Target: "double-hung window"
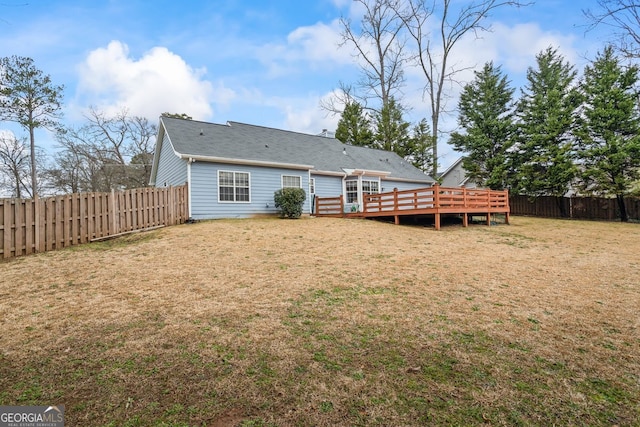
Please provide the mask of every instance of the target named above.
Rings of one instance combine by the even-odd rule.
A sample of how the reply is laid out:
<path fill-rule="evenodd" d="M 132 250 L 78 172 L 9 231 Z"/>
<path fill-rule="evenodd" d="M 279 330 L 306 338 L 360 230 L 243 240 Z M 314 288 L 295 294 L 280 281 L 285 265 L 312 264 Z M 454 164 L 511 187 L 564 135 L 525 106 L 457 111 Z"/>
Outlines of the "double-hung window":
<path fill-rule="evenodd" d="M 363 180 L 362 183 L 362 190 L 363 194 L 378 194 L 379 192 L 379 181 L 367 180 Z"/>
<path fill-rule="evenodd" d="M 250 202 L 250 176 L 248 172 L 222 171 L 218 171 L 218 186 L 219 202 Z"/>
<path fill-rule="evenodd" d="M 312 196 L 315 195 L 315 178 L 310 178 L 309 181 L 309 192 Z"/>
<path fill-rule="evenodd" d="M 358 199 L 358 181 L 356 180 L 347 180 L 346 183 L 346 189 L 347 203 L 357 203 Z"/>
<path fill-rule="evenodd" d="M 346 195 L 347 203 L 358 203 L 358 194 L 359 190 L 358 185 L 358 181 L 354 179 L 346 180 Z M 361 180 L 361 191 L 363 195 L 374 194 L 379 194 L 379 180 Z"/>
<path fill-rule="evenodd" d="M 301 188 L 302 186 L 301 181 L 301 177 L 300 176 L 296 176 L 282 175 L 282 188 Z"/>

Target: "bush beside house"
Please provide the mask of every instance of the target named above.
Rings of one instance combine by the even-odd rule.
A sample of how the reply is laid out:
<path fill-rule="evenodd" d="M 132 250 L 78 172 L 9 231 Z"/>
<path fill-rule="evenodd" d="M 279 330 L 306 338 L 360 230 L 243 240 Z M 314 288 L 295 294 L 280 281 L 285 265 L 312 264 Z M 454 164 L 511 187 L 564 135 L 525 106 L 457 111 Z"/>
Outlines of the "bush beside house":
<path fill-rule="evenodd" d="M 300 188 L 284 188 L 276 191 L 274 194 L 274 200 L 276 208 L 280 209 L 280 214 L 282 218 L 300 218 L 303 210 L 303 204 L 306 198 L 306 194 L 304 190 Z"/>

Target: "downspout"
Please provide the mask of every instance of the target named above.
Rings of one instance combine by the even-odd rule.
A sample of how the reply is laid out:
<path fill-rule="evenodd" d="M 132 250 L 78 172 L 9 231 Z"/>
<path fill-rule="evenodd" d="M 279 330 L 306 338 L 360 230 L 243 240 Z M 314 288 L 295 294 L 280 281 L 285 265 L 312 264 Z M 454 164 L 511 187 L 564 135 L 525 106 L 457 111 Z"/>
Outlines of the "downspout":
<path fill-rule="evenodd" d="M 190 157 L 187 162 L 187 176 L 188 198 L 188 218 L 192 220 L 192 189 L 191 168 L 191 164 L 195 161 Z"/>
<path fill-rule="evenodd" d="M 346 197 L 346 180 L 348 176 L 348 175 L 345 171 L 342 180 L 342 193 L 344 204 L 346 205 L 347 202 Z M 343 213 L 344 215 L 344 212 Z"/>
<path fill-rule="evenodd" d="M 362 182 L 362 178 L 363 174 L 359 174 L 361 175 L 358 175 L 358 183 L 357 187 L 358 191 L 358 211 L 361 212 L 363 211 L 363 199 Z"/>
<path fill-rule="evenodd" d="M 313 211 L 314 206 L 313 205 L 313 197 L 315 197 L 315 195 L 312 195 L 309 191 L 309 196 L 307 197 L 309 206 L 309 215 L 313 215 L 314 212 Z M 312 171 L 308 170 L 308 181 L 307 190 L 309 190 L 311 185 L 311 172 Z"/>

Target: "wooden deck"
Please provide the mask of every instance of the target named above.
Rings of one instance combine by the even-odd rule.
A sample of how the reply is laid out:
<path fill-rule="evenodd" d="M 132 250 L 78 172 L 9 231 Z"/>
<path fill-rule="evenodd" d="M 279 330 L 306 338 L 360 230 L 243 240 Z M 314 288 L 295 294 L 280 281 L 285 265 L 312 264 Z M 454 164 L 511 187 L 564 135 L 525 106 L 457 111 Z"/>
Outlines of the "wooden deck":
<path fill-rule="evenodd" d="M 370 217 L 393 217 L 396 224 L 400 223 L 400 216 L 434 215 L 436 231 L 440 229 L 441 221 L 441 215 L 457 214 L 462 216 L 463 226 L 468 226 L 468 217 L 474 215 L 486 216 L 487 225 L 490 225 L 492 214 L 500 213 L 505 215 L 505 221 L 508 225 L 510 212 L 508 191 L 469 189 L 462 187 L 442 187 L 437 184 L 432 187 L 367 195 L 364 195 L 363 207 L 361 212 L 344 212 L 345 205 L 343 196 L 335 197 L 316 197 L 314 215 L 319 216 L 372 218 Z"/>

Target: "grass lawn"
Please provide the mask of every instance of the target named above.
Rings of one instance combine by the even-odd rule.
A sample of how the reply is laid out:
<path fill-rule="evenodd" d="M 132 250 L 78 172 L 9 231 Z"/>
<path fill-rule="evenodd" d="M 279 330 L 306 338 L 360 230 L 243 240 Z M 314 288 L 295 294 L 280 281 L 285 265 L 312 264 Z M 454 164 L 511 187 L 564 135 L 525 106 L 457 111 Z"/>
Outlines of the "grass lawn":
<path fill-rule="evenodd" d="M 324 218 L 223 220 L 183 225 L 0 263 L 0 405 L 64 404 L 68 426 L 407 426 L 416 425 L 629 426 L 640 423 L 640 225 L 512 217 L 512 225 L 431 228 L 369 221 Z"/>

